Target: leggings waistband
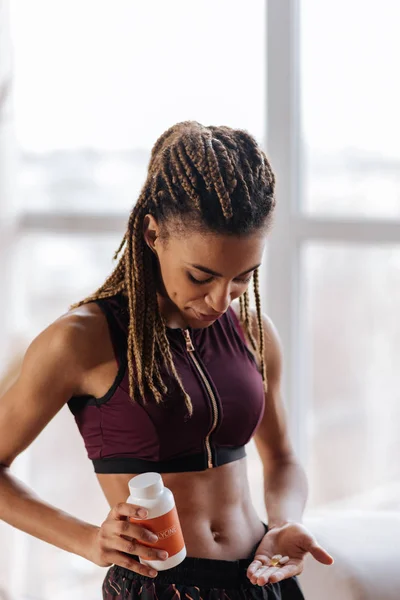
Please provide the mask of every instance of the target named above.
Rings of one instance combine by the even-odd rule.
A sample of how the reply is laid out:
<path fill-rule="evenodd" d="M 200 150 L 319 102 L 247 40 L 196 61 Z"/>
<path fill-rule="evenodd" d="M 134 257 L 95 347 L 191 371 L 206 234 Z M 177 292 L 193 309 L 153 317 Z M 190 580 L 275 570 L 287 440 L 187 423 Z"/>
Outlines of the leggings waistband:
<path fill-rule="evenodd" d="M 130 580 L 134 579 L 142 582 L 151 581 L 162 584 L 177 584 L 196 585 L 200 587 L 230 588 L 242 585 L 252 586 L 246 575 L 247 569 L 253 559 L 256 550 L 261 540 L 259 540 L 255 545 L 248 558 L 231 561 L 192 557 L 187 557 L 177 566 L 164 571 L 159 571 L 156 578 L 150 578 L 119 566 L 115 566 L 115 575 L 125 577 Z M 268 530 L 268 527 L 264 522 L 265 534 Z M 138 560 L 138 556 L 133 558 Z"/>

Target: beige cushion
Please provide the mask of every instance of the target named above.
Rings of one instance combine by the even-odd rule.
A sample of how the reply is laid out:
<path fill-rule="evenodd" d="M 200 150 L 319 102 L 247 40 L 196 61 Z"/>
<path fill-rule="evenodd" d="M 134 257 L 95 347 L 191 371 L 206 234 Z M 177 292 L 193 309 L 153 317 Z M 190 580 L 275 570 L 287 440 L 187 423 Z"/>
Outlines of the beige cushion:
<path fill-rule="evenodd" d="M 335 559 L 334 565 L 326 566 L 319 563 L 310 555 L 306 557 L 304 572 L 298 577 L 306 600 L 400 600 L 400 512 L 330 511 L 313 514 L 304 518 L 304 524 L 315 535 L 317 540 Z"/>

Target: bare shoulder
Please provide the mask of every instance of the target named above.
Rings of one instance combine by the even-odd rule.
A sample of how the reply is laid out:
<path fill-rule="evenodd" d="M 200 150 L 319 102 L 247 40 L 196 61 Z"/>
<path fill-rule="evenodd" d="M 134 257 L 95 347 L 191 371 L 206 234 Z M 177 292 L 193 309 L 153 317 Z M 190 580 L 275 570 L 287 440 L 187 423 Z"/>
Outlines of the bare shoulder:
<path fill-rule="evenodd" d="M 65 341 L 72 344 L 69 349 L 75 353 L 78 348 L 80 359 L 87 359 L 93 352 L 98 343 L 102 341 L 107 330 L 107 322 L 104 313 L 96 303 L 91 302 L 73 309 L 62 315 L 48 328 L 56 338 L 60 338 L 60 343 L 65 337 Z"/>
<path fill-rule="evenodd" d="M 80 364 L 82 368 L 89 367 L 92 361 L 96 361 L 97 354 L 95 351 L 99 344 L 103 339 L 107 330 L 107 323 L 104 315 L 98 305 L 92 302 L 73 309 L 62 315 L 58 318 L 41 333 L 34 341 L 32 345 L 38 348 L 44 344 L 50 344 L 59 356 L 67 360 L 71 364 Z"/>
<path fill-rule="evenodd" d="M 56 380 L 60 385 L 64 379 L 68 382 L 69 391 L 71 395 L 79 394 L 84 374 L 102 361 L 102 342 L 107 334 L 107 322 L 100 308 L 94 303 L 88 303 L 65 313 L 59 317 L 39 334 L 30 344 L 22 360 L 21 371 L 22 376 L 31 376 L 31 370 L 35 369 L 36 374 L 57 372 Z"/>
<path fill-rule="evenodd" d="M 87 332 L 94 330 L 105 321 L 104 313 L 95 302 L 89 302 L 78 307 L 71 309 L 56 319 L 52 325 L 58 325 L 61 327 L 75 327 L 79 330 L 83 329 Z"/>
<path fill-rule="evenodd" d="M 94 305 L 88 305 L 68 312 L 52 323 L 33 340 L 22 359 L 17 378 L 11 387 L 7 387 L 0 399 L 0 464 L 10 465 L 16 456 L 30 444 L 40 432 L 73 395 L 79 394 L 85 374 L 101 356 L 93 351 L 101 337 L 103 328 L 107 326 L 105 320 Z"/>

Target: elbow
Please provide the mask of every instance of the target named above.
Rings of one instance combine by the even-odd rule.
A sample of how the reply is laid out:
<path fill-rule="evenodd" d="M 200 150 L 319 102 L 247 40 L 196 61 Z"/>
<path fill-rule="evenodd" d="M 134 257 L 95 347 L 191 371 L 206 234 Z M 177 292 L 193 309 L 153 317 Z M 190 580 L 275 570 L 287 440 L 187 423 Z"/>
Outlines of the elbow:
<path fill-rule="evenodd" d="M 297 467 L 301 469 L 303 468 L 301 463 L 296 455 L 292 452 L 278 455 L 272 457 L 268 457 L 268 460 L 263 460 L 263 470 L 266 475 L 277 470 L 278 469 L 282 469 L 286 467 Z"/>

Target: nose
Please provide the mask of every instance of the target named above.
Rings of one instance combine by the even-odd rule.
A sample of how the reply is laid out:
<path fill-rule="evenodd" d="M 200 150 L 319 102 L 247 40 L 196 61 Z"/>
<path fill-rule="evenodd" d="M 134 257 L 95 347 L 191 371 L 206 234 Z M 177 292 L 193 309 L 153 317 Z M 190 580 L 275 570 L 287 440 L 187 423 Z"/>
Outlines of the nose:
<path fill-rule="evenodd" d="M 225 312 L 228 308 L 231 302 L 230 286 L 218 286 L 213 290 L 208 293 L 205 297 L 205 301 L 208 307 L 215 312 L 221 314 Z"/>

